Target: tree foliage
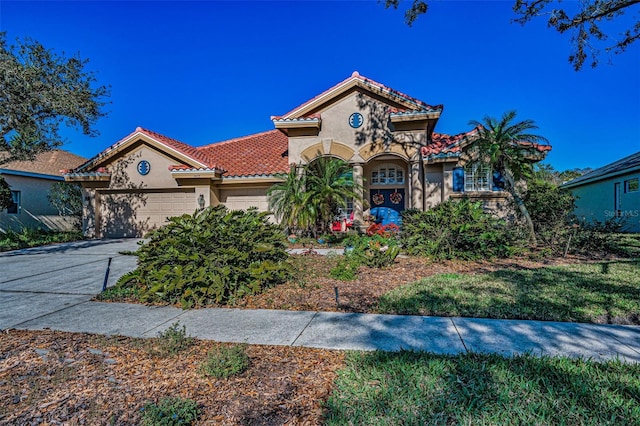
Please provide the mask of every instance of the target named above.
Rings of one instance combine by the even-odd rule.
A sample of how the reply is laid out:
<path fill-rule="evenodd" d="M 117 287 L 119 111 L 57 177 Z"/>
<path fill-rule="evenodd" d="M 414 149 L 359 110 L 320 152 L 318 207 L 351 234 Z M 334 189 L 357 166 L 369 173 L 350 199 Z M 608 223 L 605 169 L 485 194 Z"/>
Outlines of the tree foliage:
<path fill-rule="evenodd" d="M 52 206 L 58 210 L 60 216 L 63 216 L 72 218 L 74 222 L 74 226 L 78 227 L 81 224 L 83 212 L 82 201 L 82 193 L 81 186 L 75 183 L 59 182 L 55 182 L 51 187 L 47 195 L 47 197 Z"/>
<path fill-rule="evenodd" d="M 97 86 L 94 73 L 86 70 L 87 60 L 78 56 L 66 57 L 47 49 L 38 42 L 30 39 L 22 41 L 18 40 L 16 45 L 9 45 L 6 40 L 6 32 L 0 32 L 0 152 L 4 153 L 0 160 L 0 165 L 16 160 L 33 160 L 37 154 L 60 146 L 63 141 L 59 133 L 61 124 L 80 129 L 85 135 L 94 136 L 98 133 L 93 127 L 97 120 L 107 114 L 101 110 L 105 104 L 104 98 L 109 95 L 109 88 L 105 86 Z"/>
<path fill-rule="evenodd" d="M 11 193 L 10 187 L 6 181 L 0 176 L 0 210 L 4 209 L 12 205 L 13 201 Z"/>
<path fill-rule="evenodd" d="M 617 54 L 625 51 L 629 46 L 640 38 L 640 19 L 632 20 L 626 30 L 617 35 L 607 34 L 603 28 L 605 22 L 619 20 L 632 7 L 639 6 L 640 0 L 586 0 L 578 2 L 568 2 L 567 7 L 560 7 L 561 0 L 516 0 L 512 8 L 517 16 L 513 21 L 523 25 L 536 18 L 543 16 L 547 16 L 547 25 L 562 34 L 568 31 L 572 32 L 573 51 L 568 58 L 576 71 L 582 68 L 586 60 L 590 58 L 592 68 L 597 66 L 600 53 L 599 45 L 603 43 L 605 52 Z M 411 5 L 404 14 L 407 25 L 411 26 L 419 16 L 428 11 L 428 0 L 413 0 Z M 385 0 L 385 6 L 397 9 L 400 4 L 400 0 Z"/>
<path fill-rule="evenodd" d="M 358 187 L 353 180 L 351 165 L 346 162 L 337 158 L 321 157 L 306 166 L 292 166 L 288 174 L 281 176 L 283 180 L 270 188 L 268 192 L 270 209 L 279 220 L 292 231 L 309 232 L 315 232 L 319 226 L 321 232 L 327 232 L 334 218 L 340 209 L 346 207 L 346 199 L 362 199 L 362 187 Z"/>
<path fill-rule="evenodd" d="M 498 120 L 486 115 L 481 122 L 471 120 L 470 124 L 476 126 L 478 134 L 474 141 L 464 148 L 459 161 L 463 167 L 469 163 L 476 163 L 486 165 L 499 172 L 504 177 L 504 188 L 512 197 L 518 209 L 527 223 L 532 244 L 536 245 L 536 239 L 533 222 L 522 199 L 523 191 L 521 183 L 532 177 L 533 173 L 533 163 L 542 159 L 540 153 L 536 148 L 538 144 L 547 144 L 547 139 L 542 136 L 530 133 L 539 127 L 531 120 L 515 122 L 516 111 L 510 111 L 503 114 L 502 118 Z"/>

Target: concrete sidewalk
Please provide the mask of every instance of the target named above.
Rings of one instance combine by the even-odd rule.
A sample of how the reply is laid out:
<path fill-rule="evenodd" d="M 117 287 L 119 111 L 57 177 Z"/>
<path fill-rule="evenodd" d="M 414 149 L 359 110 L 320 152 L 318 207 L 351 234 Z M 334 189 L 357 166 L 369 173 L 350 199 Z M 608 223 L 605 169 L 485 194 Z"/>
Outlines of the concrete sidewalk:
<path fill-rule="evenodd" d="M 640 327 L 530 321 L 499 320 L 320 312 L 225 309 L 182 310 L 174 307 L 153 307 L 131 304 L 91 302 L 91 298 L 101 290 L 108 259 L 112 258 L 109 286 L 120 276 L 135 267 L 136 258 L 119 254 L 125 250 L 136 250 L 135 240 L 72 243 L 0 254 L 0 329 L 45 329 L 138 337 L 154 337 L 177 321 L 186 326 L 187 333 L 197 338 L 239 343 L 300 346 L 333 349 L 372 350 L 423 350 L 441 354 L 454 354 L 468 351 L 497 353 L 507 355 L 529 352 L 544 355 L 559 355 L 605 360 L 615 358 L 634 363 L 640 362 Z"/>

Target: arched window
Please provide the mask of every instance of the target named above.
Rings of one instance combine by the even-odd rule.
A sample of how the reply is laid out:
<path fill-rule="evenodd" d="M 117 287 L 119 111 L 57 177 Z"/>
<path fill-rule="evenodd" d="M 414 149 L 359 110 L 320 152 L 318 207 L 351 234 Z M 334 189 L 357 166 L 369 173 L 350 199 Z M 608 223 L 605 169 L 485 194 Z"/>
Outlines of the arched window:
<path fill-rule="evenodd" d="M 405 182 L 405 178 L 404 169 L 396 165 L 392 164 L 383 164 L 378 167 L 371 172 L 371 176 L 370 185 L 403 185 Z"/>

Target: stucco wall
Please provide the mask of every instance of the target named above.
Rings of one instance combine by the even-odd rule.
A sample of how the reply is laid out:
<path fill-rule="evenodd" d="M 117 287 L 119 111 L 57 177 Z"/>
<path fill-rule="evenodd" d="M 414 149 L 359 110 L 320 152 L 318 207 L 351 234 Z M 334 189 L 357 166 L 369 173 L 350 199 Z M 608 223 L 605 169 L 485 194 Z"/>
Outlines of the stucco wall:
<path fill-rule="evenodd" d="M 640 191 L 630 192 L 625 193 L 624 182 L 636 178 L 640 179 L 640 172 L 634 172 L 595 182 L 586 184 L 573 188 L 569 188 L 570 190 L 577 199 L 575 213 L 578 218 L 588 221 L 592 221 L 596 220 L 602 222 L 612 219 L 616 216 L 616 210 L 614 202 L 614 187 L 616 183 L 620 183 L 620 215 L 626 222 L 626 230 L 633 232 L 640 232 Z"/>
<path fill-rule="evenodd" d="M 352 149 L 357 154 L 362 149 L 362 156 L 369 155 L 370 144 L 374 143 L 382 145 L 389 142 L 393 139 L 410 141 L 411 145 L 426 143 L 426 134 L 424 130 L 416 130 L 392 133 L 393 126 L 390 122 L 387 104 L 359 92 L 355 91 L 336 101 L 320 111 L 322 119 L 322 124 L 317 136 L 290 136 L 289 153 L 289 163 L 295 163 L 306 162 L 302 155 L 304 151 L 315 145 L 322 154 L 328 153 L 331 143 L 342 144 Z M 355 111 L 363 115 L 363 125 L 358 128 L 352 128 L 349 124 L 349 118 Z M 337 155 L 348 161 L 352 159 Z M 416 150 L 412 149 L 407 158 Z M 336 146 L 332 151 L 337 151 Z"/>
<path fill-rule="evenodd" d="M 136 188 L 140 189 L 145 188 L 149 189 L 162 188 L 177 188 L 178 184 L 169 171 L 169 166 L 180 164 L 180 162 L 164 155 L 148 145 L 143 144 L 128 152 L 122 156 L 121 155 L 105 166 L 110 170 L 112 174 L 110 185 L 110 189 Z M 142 176 L 137 169 L 139 162 L 144 160 L 148 161 L 150 166 L 149 174 Z"/>
<path fill-rule="evenodd" d="M 0 210 L 0 228 L 5 229 L 10 229 L 18 231 L 23 228 L 36 228 L 58 230 L 67 230 L 72 228 L 72 221 L 67 218 L 59 216 L 58 212 L 50 203 L 47 197 L 49 191 L 52 185 L 58 181 L 48 179 L 10 175 L 2 175 L 6 181 L 10 186 L 11 190 L 21 191 L 21 207 L 17 214 L 8 214 L 6 209 Z"/>

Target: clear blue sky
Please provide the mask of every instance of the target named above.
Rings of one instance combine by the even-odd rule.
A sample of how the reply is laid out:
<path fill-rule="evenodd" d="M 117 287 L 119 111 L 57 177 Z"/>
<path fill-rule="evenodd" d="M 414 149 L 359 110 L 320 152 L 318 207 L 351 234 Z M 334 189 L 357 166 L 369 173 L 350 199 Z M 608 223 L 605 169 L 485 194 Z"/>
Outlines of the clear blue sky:
<path fill-rule="evenodd" d="M 571 50 L 569 35 L 555 34 L 542 19 L 524 26 L 510 23 L 512 1 L 465 1 L 431 2 L 430 10 L 411 29 L 404 24 L 402 11 L 387 10 L 376 1 L 243 2 L 178 2 L 160 1 L 58 2 L 0 1 L 0 26 L 10 41 L 28 36 L 55 50 L 90 58 L 89 69 L 96 71 L 99 81 L 112 87 L 109 115 L 98 122 L 99 138 L 86 138 L 78 132 L 64 132 L 70 141 L 64 148 L 89 158 L 141 126 L 196 146 L 272 129 L 271 115 L 281 115 L 351 75 L 355 69 L 365 76 L 431 104 L 444 104 L 445 108 L 436 131 L 453 134 L 469 130 L 469 121 L 488 115 L 498 117 L 505 111 L 516 108 L 519 119 L 534 119 L 554 147 L 547 161 L 560 170 L 578 167 L 598 167 L 640 150 L 640 42 L 622 55 L 601 58 L 601 66 L 576 73 L 566 59 Z"/>

